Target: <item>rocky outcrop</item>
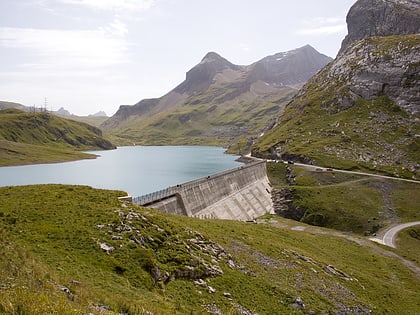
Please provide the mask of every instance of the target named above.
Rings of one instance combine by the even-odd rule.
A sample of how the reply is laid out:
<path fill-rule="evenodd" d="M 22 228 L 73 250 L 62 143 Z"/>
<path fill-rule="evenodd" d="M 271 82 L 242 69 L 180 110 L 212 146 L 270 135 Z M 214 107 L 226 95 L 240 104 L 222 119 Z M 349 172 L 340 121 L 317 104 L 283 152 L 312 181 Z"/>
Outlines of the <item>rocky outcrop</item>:
<path fill-rule="evenodd" d="M 347 16 L 348 34 L 343 41 L 338 57 L 327 70 L 327 77 L 322 79 L 332 79 L 344 82 L 350 93 L 345 97 L 337 100 L 338 110 L 343 110 L 353 105 L 358 98 L 371 99 L 384 95 L 388 96 L 409 114 L 418 114 L 420 110 L 420 53 L 420 0 L 359 0 L 352 7 Z"/>
<path fill-rule="evenodd" d="M 301 208 L 297 206 L 293 203 L 293 189 L 289 187 L 278 189 L 273 189 L 272 194 L 272 198 L 273 202 L 274 212 L 278 215 L 285 218 L 300 221 L 304 215 L 306 210 Z"/>
<path fill-rule="evenodd" d="M 337 91 L 327 104 L 326 101 L 323 107 L 331 113 L 335 113 L 352 107 L 359 98 L 370 100 L 381 96 L 387 96 L 408 113 L 412 115 L 420 113 L 420 53 L 420 34 L 414 35 L 378 37 L 360 40 L 352 43 L 331 64 L 324 68 L 322 74 L 314 78 L 310 81 L 316 90 L 327 90 L 334 84 Z M 305 88 L 299 94 L 308 93 Z"/>
<path fill-rule="evenodd" d="M 190 230 L 181 232 L 175 238 L 165 225 L 161 227 L 157 224 L 153 223 L 153 219 L 131 209 L 123 202 L 122 209 L 114 210 L 117 217 L 112 223 L 97 224 L 94 228 L 102 232 L 102 238 L 97 241 L 97 246 L 107 255 L 118 255 L 127 250 L 139 254 L 139 266 L 149 273 L 155 284 L 163 285 L 178 278 L 199 280 L 196 283 L 206 283 L 204 279 L 219 276 L 224 273 L 221 267 L 224 263 L 232 269 L 242 270 L 243 266 L 237 264 L 231 255 L 227 253 L 222 246 L 206 238 L 198 232 Z M 126 266 L 116 265 L 114 270 L 118 275 L 126 272 Z"/>
<path fill-rule="evenodd" d="M 345 51 L 348 46 L 355 41 L 376 36 L 404 35 L 411 34 L 416 34 L 420 32 L 420 1 L 416 0 L 358 0 L 351 8 L 348 13 L 347 18 L 348 34 L 343 41 L 340 53 Z"/>

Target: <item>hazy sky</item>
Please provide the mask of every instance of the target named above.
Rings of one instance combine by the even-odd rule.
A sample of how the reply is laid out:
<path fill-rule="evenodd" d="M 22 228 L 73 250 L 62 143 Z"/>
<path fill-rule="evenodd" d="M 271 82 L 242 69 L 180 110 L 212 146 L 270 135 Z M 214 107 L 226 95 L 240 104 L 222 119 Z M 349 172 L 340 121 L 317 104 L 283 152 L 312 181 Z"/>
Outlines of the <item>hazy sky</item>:
<path fill-rule="evenodd" d="M 45 96 L 49 109 L 56 110 L 62 106 L 76 115 L 87 115 L 102 110 L 112 116 L 121 104 L 131 105 L 145 98 L 161 97 L 185 79 L 185 73 L 202 59 L 207 52 L 215 51 L 234 64 L 247 65 L 273 54 L 293 49 L 309 44 L 322 53 L 334 57 L 338 51 L 342 40 L 347 33 L 345 18 L 348 10 L 357 0 L 127 0 L 0 0 L 0 100 L 12 101 L 31 106 L 43 106 Z"/>

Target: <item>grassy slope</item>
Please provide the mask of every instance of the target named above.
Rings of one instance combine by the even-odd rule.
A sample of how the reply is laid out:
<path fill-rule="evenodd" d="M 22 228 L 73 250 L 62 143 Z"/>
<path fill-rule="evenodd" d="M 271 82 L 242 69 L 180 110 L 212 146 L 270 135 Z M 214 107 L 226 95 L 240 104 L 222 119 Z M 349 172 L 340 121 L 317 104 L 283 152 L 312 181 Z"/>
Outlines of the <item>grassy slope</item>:
<path fill-rule="evenodd" d="M 408 177 L 416 175 L 416 170 L 407 169 L 406 165 L 418 162 L 420 158 L 420 141 L 414 135 L 420 133 L 420 124 L 401 109 L 387 97 L 381 96 L 371 100 L 359 98 L 353 106 L 339 112 L 337 108 L 344 98 L 349 98 L 351 93 L 345 82 L 341 81 L 337 78 L 329 76 L 329 65 L 317 75 L 310 80 L 299 95 L 288 105 L 277 126 L 264 135 L 255 146 L 255 150 L 269 155 L 271 147 L 277 147 L 282 154 L 302 155 L 311 158 L 317 165 L 332 166 L 338 168 L 377 172 Z M 383 59 L 403 41 L 407 47 L 418 45 L 418 35 L 399 36 L 372 39 L 366 44 L 375 45 L 378 49 L 372 53 L 379 59 Z M 357 67 L 357 60 L 349 60 L 350 67 Z"/>
<path fill-rule="evenodd" d="M 82 186 L 38 185 L 39 186 L 0 187 L 0 313 L 13 314 L 50 314 L 115 313 L 142 314 L 149 310 L 154 314 L 204 314 L 210 308 L 222 310 L 226 314 L 239 314 L 238 309 L 245 309 L 262 314 L 292 314 L 333 312 L 365 314 L 370 310 L 379 314 L 417 314 L 420 309 L 418 278 L 397 260 L 383 255 L 373 248 L 361 246 L 352 241 L 327 235 L 318 235 L 290 230 L 291 221 L 278 219 L 283 228 L 270 225 L 215 220 L 209 221 L 168 215 L 148 209 L 120 204 L 116 198 L 121 192 L 98 190 Z M 209 294 L 208 289 L 194 285 L 191 279 L 180 277 L 178 271 L 193 269 L 197 276 L 204 267 L 204 262 L 219 266 L 223 271 L 223 275 L 208 277 L 201 275 L 217 292 Z M 154 282 L 152 275 L 157 266 L 163 276 L 166 271 L 176 275 L 175 280 Z M 103 242 L 117 249 L 108 255 L 98 245 Z M 129 220 L 124 219 L 129 211 L 140 215 Z M 305 311 L 295 304 L 298 297 L 304 302 Z M 140 240 L 141 245 L 130 241 L 130 236 Z M 122 236 L 121 240 L 111 240 L 112 236 Z M 231 293 L 231 300 L 224 296 L 224 292 Z M 235 268 L 229 267 L 229 260 L 234 262 Z M 353 279 L 347 281 L 344 274 Z"/>
<path fill-rule="evenodd" d="M 418 265 L 420 265 L 420 227 L 416 226 L 402 231 L 398 234 L 397 239 L 397 248 L 396 252 L 405 258 L 409 259 L 413 261 Z"/>
<path fill-rule="evenodd" d="M 0 111 L 0 165 L 17 165 L 35 163 L 57 162 L 62 161 L 74 160 L 82 158 L 91 158 L 95 156 L 83 153 L 80 150 L 107 149 L 113 148 L 112 144 L 103 138 L 100 130 L 86 124 L 65 119 L 46 113 L 27 113 L 11 109 Z"/>
<path fill-rule="evenodd" d="M 241 137 L 245 137 L 254 134 L 258 129 L 263 127 L 272 116 L 282 111 L 285 105 L 291 98 L 295 94 L 296 90 L 287 87 L 278 90 L 275 94 L 257 98 L 253 95 L 249 96 L 240 95 L 237 99 L 220 102 L 220 100 L 233 91 L 225 87 L 216 86 L 207 91 L 190 97 L 181 105 L 149 117 L 142 116 L 132 117 L 115 129 L 105 131 L 106 135 L 115 143 L 127 145 L 137 144 L 146 145 L 179 145 L 183 144 L 196 145 L 218 145 L 225 146 L 236 141 Z"/>
<path fill-rule="evenodd" d="M 294 204 L 306 210 L 305 214 L 300 221 L 307 223 L 332 228 L 343 231 L 349 231 L 361 234 L 371 235 L 380 229 L 393 223 L 415 221 L 420 220 L 419 206 L 420 202 L 420 184 L 403 182 L 342 173 L 310 171 L 293 165 L 296 178 L 296 186 L 291 186 L 294 195 L 293 200 Z M 285 165 L 281 163 L 268 163 L 268 169 L 273 185 L 278 188 L 286 186 L 285 180 L 281 180 L 285 175 Z"/>

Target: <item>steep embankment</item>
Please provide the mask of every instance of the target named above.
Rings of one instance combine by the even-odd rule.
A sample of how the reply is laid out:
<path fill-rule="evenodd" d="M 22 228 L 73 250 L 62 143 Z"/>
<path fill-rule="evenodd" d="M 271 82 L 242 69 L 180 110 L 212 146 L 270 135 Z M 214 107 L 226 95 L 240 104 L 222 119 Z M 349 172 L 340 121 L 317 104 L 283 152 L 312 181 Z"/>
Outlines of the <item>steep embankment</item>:
<path fill-rule="evenodd" d="M 404 22 L 394 29 L 389 21 L 404 21 L 405 17 L 402 13 L 411 11 L 409 20 L 417 25 L 414 29 L 418 31 L 420 27 L 420 7 L 417 1 L 389 1 L 364 0 L 356 3 L 351 9 L 347 18 L 349 33 L 337 58 L 309 81 L 294 98 L 272 128 L 254 146 L 254 155 L 265 156 L 278 156 L 307 162 L 312 161 L 320 165 L 352 169 L 364 169 L 409 177 L 419 177 L 420 145 L 420 126 L 419 122 L 420 108 L 420 34 L 405 35 L 413 29 L 412 23 L 407 29 L 401 29 Z M 360 17 L 379 19 L 365 24 L 375 26 L 375 30 L 366 30 L 361 34 L 353 34 L 351 30 L 360 28 Z M 377 12 L 387 11 L 386 18 Z M 364 11 L 357 15 L 358 10 L 368 10 L 368 13 Z M 383 34 L 377 30 L 386 29 Z"/>
<path fill-rule="evenodd" d="M 340 237 L 328 236 L 326 230 L 319 229 L 317 235 L 292 229 L 295 223 L 280 218 L 255 224 L 240 222 L 195 219 L 164 214 L 153 210 L 120 203 L 117 199 L 121 192 L 98 190 L 82 186 L 39 185 L 0 188 L 0 247 L 2 254 L 0 258 L 0 313 L 12 314 L 16 313 L 35 314 L 47 313 L 72 314 L 100 313 L 113 314 L 186 314 L 194 313 L 241 314 L 372 314 L 393 313 L 416 314 L 420 308 L 418 297 L 420 290 L 417 276 L 390 253 L 375 246 L 362 247 L 363 241 L 354 235 L 353 241 Z"/>
<path fill-rule="evenodd" d="M 109 141 L 103 138 L 100 130 L 87 124 L 65 119 L 46 113 L 27 113 L 14 109 L 0 110 L 0 165 L 14 165 L 35 163 L 56 162 L 92 157 L 93 156 L 79 152 L 82 150 L 111 149 L 115 148 Z"/>
<path fill-rule="evenodd" d="M 245 66 L 234 65 L 214 52 L 208 53 L 197 65 L 187 72 L 185 81 L 161 98 L 143 100 L 132 106 L 121 106 L 115 115 L 101 125 L 102 129 L 119 143 L 136 144 L 209 144 L 228 145 L 240 137 L 247 136 L 264 126 L 273 115 L 282 111 L 285 105 L 302 85 L 315 73 L 332 59 L 307 46 L 295 50 L 269 56 L 251 65 Z"/>

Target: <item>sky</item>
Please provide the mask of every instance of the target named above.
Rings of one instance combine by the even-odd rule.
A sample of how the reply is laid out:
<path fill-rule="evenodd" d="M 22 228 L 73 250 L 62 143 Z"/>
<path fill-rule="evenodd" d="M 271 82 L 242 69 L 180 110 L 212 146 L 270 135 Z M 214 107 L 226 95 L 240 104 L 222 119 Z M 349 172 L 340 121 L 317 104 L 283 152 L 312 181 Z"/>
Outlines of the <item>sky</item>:
<path fill-rule="evenodd" d="M 347 32 L 345 19 L 348 11 L 357 0 L 126 0 L 0 0 L 0 100 L 16 102 L 29 106 L 43 107 L 47 103 L 47 110 L 57 110 L 62 107 L 77 115 L 88 115 L 104 110 L 111 117 L 121 105 L 132 105 L 143 99 L 161 97 L 184 81 L 186 72 L 200 62 L 207 52 L 214 51 L 236 65 L 249 65 L 267 56 L 301 47 L 308 44 L 325 55 L 335 57 Z"/>

